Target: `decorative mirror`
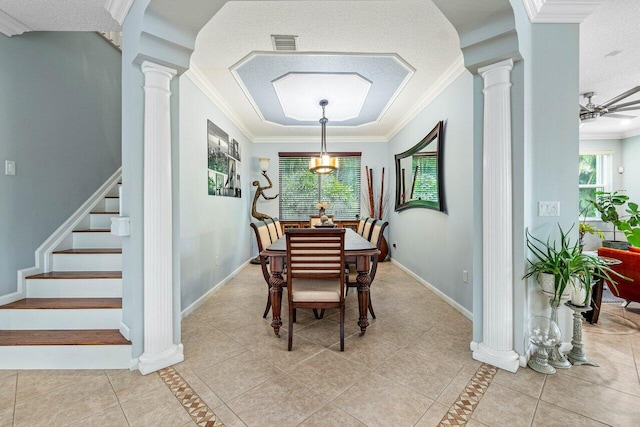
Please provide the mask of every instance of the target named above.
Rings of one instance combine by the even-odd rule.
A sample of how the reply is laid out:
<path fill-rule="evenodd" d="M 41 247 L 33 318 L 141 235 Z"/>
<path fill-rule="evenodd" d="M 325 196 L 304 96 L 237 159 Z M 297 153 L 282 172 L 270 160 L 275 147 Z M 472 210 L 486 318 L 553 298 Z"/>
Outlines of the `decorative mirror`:
<path fill-rule="evenodd" d="M 402 153 L 395 155 L 396 173 L 396 196 L 395 211 L 400 211 L 409 208 L 417 207 L 445 211 L 444 201 L 443 168 L 443 121 L 439 121 L 428 135 L 413 147 Z"/>

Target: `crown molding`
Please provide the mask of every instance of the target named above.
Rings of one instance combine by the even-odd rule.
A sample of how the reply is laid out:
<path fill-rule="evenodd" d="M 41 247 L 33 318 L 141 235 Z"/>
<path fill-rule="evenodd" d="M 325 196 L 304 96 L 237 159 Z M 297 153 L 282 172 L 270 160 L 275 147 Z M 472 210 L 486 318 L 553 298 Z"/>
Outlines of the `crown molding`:
<path fill-rule="evenodd" d="M 104 7 L 118 23 L 122 26 L 123 23 L 134 1 L 135 0 L 105 0 Z"/>
<path fill-rule="evenodd" d="M 320 133 L 316 136 L 306 136 L 302 137 L 298 136 L 279 136 L 257 137 L 252 142 L 257 144 L 268 143 L 316 143 L 320 142 Z M 389 142 L 384 135 L 375 135 L 369 136 L 363 135 L 361 136 L 336 136 L 333 138 L 327 138 L 328 144 L 339 143 L 370 143 Z M 321 130 L 318 125 L 318 130 Z"/>
<path fill-rule="evenodd" d="M 640 135 L 640 128 L 636 129 L 633 129 L 622 133 L 622 139 L 625 139 L 633 137 L 638 136 Z"/>
<path fill-rule="evenodd" d="M 426 92 L 409 112 L 403 118 L 384 138 L 386 142 L 390 141 L 396 134 L 406 126 L 421 112 L 432 102 L 461 75 L 466 71 L 462 54 L 461 54 L 441 76 L 436 80 L 431 88 Z"/>
<path fill-rule="evenodd" d="M 32 31 L 32 29 L 5 12 L 0 9 L 0 32 L 8 37 L 15 35 L 20 35 L 25 32 Z"/>
<path fill-rule="evenodd" d="M 533 23 L 580 23 L 606 0 L 522 0 L 530 20 Z"/>
<path fill-rule="evenodd" d="M 206 78 L 200 69 L 192 63 L 188 70 L 183 75 L 187 77 L 214 103 L 251 142 L 255 142 L 255 137 L 244 122 L 224 100 L 220 94 L 211 84 Z"/>
<path fill-rule="evenodd" d="M 617 132 L 613 131 L 609 132 L 580 132 L 579 139 L 582 140 L 592 140 L 615 139 L 620 140 L 629 138 L 640 135 L 640 128 L 636 128 L 625 131 Z"/>
<path fill-rule="evenodd" d="M 582 133 L 582 131 L 579 135 L 579 140 L 603 140 L 614 139 L 618 140 L 623 138 L 623 132 L 596 132 Z"/>

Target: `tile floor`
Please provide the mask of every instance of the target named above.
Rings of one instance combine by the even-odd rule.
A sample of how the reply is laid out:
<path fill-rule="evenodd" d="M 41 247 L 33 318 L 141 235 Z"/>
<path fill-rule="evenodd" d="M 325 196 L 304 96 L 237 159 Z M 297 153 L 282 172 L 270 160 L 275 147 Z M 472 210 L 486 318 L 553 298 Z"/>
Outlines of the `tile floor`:
<path fill-rule="evenodd" d="M 391 263 L 382 263 L 371 291 L 378 320 L 372 320 L 364 338 L 358 335 L 355 291 L 348 296 L 345 352 L 337 351 L 339 330 L 335 312 L 328 313 L 323 321 L 316 321 L 309 312 L 298 312 L 292 353 L 286 350 L 286 328 L 279 340 L 273 334 L 269 319 L 261 319 L 267 291 L 258 266 L 250 265 L 183 322 L 184 362 L 173 367 L 200 399 L 189 404 L 212 409 L 220 422 L 227 426 L 438 426 L 482 366 L 470 355 L 471 322 Z M 601 367 L 577 366 L 548 377 L 522 367 L 515 375 L 498 369 L 468 421 L 467 426 L 608 426 L 640 426 L 640 304 L 633 304 L 625 311 L 616 304 L 604 304 L 598 326 L 584 325 L 585 350 Z M 185 393 L 171 389 L 157 373 L 143 376 L 134 371 L 0 371 L 0 426 L 190 426 L 207 424 L 185 410 L 178 399 Z"/>

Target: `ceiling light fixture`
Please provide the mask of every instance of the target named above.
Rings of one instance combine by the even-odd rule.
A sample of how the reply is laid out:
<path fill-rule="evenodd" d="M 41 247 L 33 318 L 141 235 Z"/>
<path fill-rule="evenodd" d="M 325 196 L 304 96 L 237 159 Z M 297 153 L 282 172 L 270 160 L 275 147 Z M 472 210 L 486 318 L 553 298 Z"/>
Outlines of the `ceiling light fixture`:
<path fill-rule="evenodd" d="M 330 174 L 339 168 L 339 162 L 337 158 L 330 157 L 326 148 L 326 124 L 328 120 L 325 116 L 325 108 L 328 104 L 328 100 L 322 99 L 319 104 L 322 108 L 322 117 L 319 121 L 321 125 L 321 148 L 319 156 L 311 158 L 309 162 L 309 170 L 314 173 L 319 174 Z"/>

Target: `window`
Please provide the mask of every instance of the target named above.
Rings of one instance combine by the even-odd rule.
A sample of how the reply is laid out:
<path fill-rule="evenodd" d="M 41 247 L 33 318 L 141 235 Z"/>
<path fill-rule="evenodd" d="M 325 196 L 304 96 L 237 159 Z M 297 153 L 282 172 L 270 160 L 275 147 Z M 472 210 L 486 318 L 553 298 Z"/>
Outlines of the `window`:
<path fill-rule="evenodd" d="M 422 153 L 415 153 L 412 157 L 412 169 L 414 171 L 414 182 L 411 189 L 410 199 L 424 200 L 435 203 L 439 203 L 438 190 L 437 162 L 438 160 L 437 153 L 433 152 L 426 152 Z"/>
<path fill-rule="evenodd" d="M 611 156 L 608 154 L 583 154 L 579 156 L 579 199 L 580 213 L 586 208 L 586 211 L 582 215 L 586 213 L 586 217 L 591 218 L 599 217 L 597 211 L 586 202 L 595 198 L 595 191 L 608 191 L 610 186 L 611 174 Z"/>
<path fill-rule="evenodd" d="M 294 220 L 305 219 L 312 215 L 317 215 L 319 210 L 316 206 L 318 202 L 329 202 L 327 214 L 334 215 L 334 219 L 355 219 L 356 215 L 360 214 L 361 176 L 361 153 L 336 153 L 330 155 L 338 157 L 340 168 L 332 174 L 326 175 L 317 175 L 309 172 L 308 167 L 309 159 L 317 153 L 279 153 L 279 176 L 280 194 L 279 198 L 280 220 Z"/>

